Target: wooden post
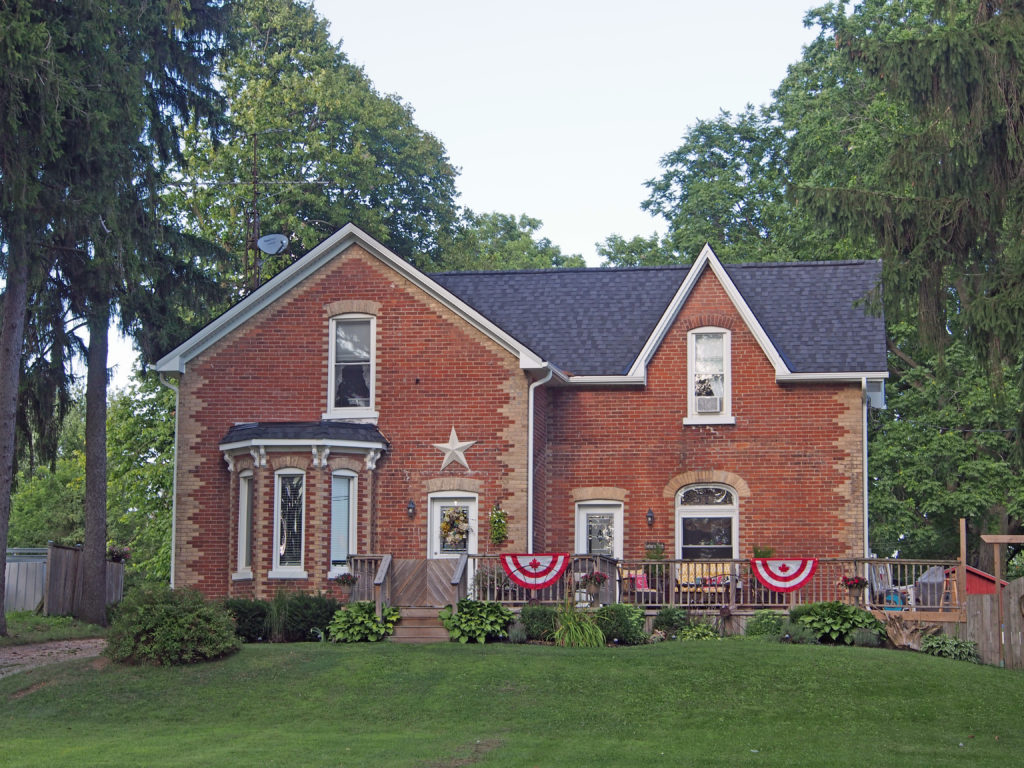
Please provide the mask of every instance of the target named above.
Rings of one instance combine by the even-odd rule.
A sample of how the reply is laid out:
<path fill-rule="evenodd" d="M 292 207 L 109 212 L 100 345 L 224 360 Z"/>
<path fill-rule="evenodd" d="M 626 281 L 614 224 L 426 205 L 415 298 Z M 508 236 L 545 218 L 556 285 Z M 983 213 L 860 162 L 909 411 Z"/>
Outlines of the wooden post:
<path fill-rule="evenodd" d="M 967 570 L 967 543 L 966 522 L 966 518 L 960 518 L 960 542 L 959 565 L 957 572 L 957 589 L 959 606 L 961 610 L 961 617 L 964 617 L 963 609 L 966 605 L 967 597 L 966 586 Z"/>

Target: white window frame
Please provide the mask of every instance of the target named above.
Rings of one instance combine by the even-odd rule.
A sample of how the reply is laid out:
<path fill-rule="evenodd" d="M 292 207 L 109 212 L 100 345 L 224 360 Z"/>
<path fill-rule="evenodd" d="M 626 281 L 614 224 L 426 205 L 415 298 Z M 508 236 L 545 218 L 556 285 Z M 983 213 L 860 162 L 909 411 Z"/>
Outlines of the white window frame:
<path fill-rule="evenodd" d="M 735 418 L 732 413 L 731 330 L 723 328 L 706 326 L 689 330 L 687 336 L 687 368 L 686 377 L 687 399 L 687 415 L 683 420 L 683 425 L 736 424 Z M 695 389 L 696 355 L 696 334 L 721 334 L 723 342 L 723 403 L 721 412 L 713 414 L 698 413 Z"/>
<path fill-rule="evenodd" d="M 358 477 L 356 473 L 348 470 L 336 470 L 331 473 L 331 485 L 328 492 L 329 498 L 328 518 L 331 526 L 330 537 L 328 541 L 328 578 L 334 578 L 342 573 L 350 572 L 350 565 L 351 557 L 356 553 L 357 541 L 357 521 Z M 331 549 L 333 538 L 334 511 L 333 506 L 333 485 L 335 476 L 346 477 L 350 480 L 349 493 L 349 524 L 348 546 L 349 560 L 344 564 L 336 565 L 332 563 L 331 554 Z"/>
<path fill-rule="evenodd" d="M 307 530 L 306 501 L 308 483 L 305 471 L 301 469 L 291 468 L 285 468 L 275 471 L 273 543 L 273 557 L 272 568 L 268 574 L 268 578 L 284 579 L 305 579 L 309 576 L 304 569 L 304 552 Z M 302 485 L 302 534 L 300 546 L 300 565 L 281 565 L 279 561 L 280 557 L 280 529 L 282 476 L 301 476 L 303 480 Z"/>
<path fill-rule="evenodd" d="M 329 346 L 327 408 L 324 418 L 364 419 L 376 421 L 378 413 L 375 409 L 377 355 L 376 350 L 376 316 L 362 313 L 346 313 L 330 318 L 328 346 Z M 369 403 L 367 407 L 335 407 L 336 383 L 336 336 L 338 323 L 345 321 L 368 321 L 369 325 L 370 346 Z"/>
<path fill-rule="evenodd" d="M 581 501 L 576 504 L 575 521 L 575 549 L 577 554 L 588 554 L 587 517 L 592 514 L 603 514 L 612 513 L 614 530 L 612 557 L 619 560 L 623 559 L 623 533 L 624 507 L 623 502 L 614 500 L 595 499 L 591 500 Z"/>
<path fill-rule="evenodd" d="M 239 494 L 237 540 L 236 569 L 232 576 L 232 580 L 249 580 L 253 578 L 252 563 L 253 539 L 253 509 L 255 500 L 254 489 L 254 473 L 250 470 L 239 473 L 238 484 Z M 245 564 L 246 548 L 243 543 L 247 541 L 248 547 L 249 563 Z"/>
<path fill-rule="evenodd" d="M 734 487 L 717 483 L 698 483 L 689 485 L 679 490 L 676 495 L 676 527 L 674 557 L 682 558 L 683 520 L 689 518 L 727 518 L 731 520 L 732 554 L 730 559 L 738 559 L 740 546 L 739 535 L 739 504 L 738 495 Z M 732 505 L 705 505 L 683 504 L 682 499 L 685 491 L 702 487 L 711 487 L 729 491 L 732 495 L 733 501 Z"/>
<path fill-rule="evenodd" d="M 469 508 L 467 515 L 469 527 L 467 542 L 467 554 L 473 555 L 478 553 L 478 530 L 479 526 L 478 503 L 478 496 L 472 493 L 455 491 L 433 493 L 428 495 L 428 513 L 427 517 L 428 527 L 428 558 L 433 559 L 458 558 L 463 553 L 453 552 L 443 552 L 441 548 L 440 525 L 440 506 L 446 502 L 458 502 L 467 503 Z"/>

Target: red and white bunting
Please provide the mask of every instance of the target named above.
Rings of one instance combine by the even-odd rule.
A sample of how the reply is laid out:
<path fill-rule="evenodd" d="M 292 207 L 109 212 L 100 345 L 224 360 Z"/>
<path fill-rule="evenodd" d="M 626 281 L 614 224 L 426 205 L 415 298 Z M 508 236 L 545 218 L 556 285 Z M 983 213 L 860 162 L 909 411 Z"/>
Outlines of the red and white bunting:
<path fill-rule="evenodd" d="M 790 592 L 799 589 L 812 577 L 816 570 L 818 562 L 817 558 L 785 559 L 777 559 L 757 558 L 751 560 L 751 566 L 754 573 L 760 583 L 770 590 L 778 592 Z"/>
<path fill-rule="evenodd" d="M 499 557 L 503 568 L 511 580 L 518 585 L 528 589 L 537 590 L 552 585 L 565 571 L 570 559 L 569 553 L 552 553 L 548 554 L 504 554 Z"/>

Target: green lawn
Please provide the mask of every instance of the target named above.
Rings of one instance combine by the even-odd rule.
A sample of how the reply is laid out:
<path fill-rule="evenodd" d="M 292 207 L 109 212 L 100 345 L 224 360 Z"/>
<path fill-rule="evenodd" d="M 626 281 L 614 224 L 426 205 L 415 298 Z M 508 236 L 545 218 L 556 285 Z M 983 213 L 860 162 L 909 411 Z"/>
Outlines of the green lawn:
<path fill-rule="evenodd" d="M 51 617 L 41 616 L 29 611 L 20 611 L 6 614 L 8 635 L 0 638 L 0 647 L 38 643 L 56 640 L 105 637 L 107 631 L 106 628 L 80 621 L 71 617 L 55 616 Z"/>
<path fill-rule="evenodd" d="M 1024 674 L 910 653 L 845 647 L 789 646 L 750 640 L 725 640 L 614 649 L 573 650 L 542 646 L 433 646 L 296 644 L 248 646 L 226 661 L 180 668 L 131 668 L 77 660 L 0 679 L 0 765 L 37 766 L 539 766 L 1004 766 L 1018 764 L 1024 751 Z"/>

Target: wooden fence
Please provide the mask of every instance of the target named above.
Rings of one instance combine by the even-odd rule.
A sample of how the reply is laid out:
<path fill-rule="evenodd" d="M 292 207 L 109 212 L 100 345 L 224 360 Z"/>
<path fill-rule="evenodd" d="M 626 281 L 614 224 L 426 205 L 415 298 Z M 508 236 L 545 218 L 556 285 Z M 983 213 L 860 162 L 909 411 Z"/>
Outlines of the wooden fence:
<path fill-rule="evenodd" d="M 4 612 L 27 611 L 36 610 L 43 598 L 45 588 L 47 548 L 13 548 L 7 550 Z"/>
<path fill-rule="evenodd" d="M 78 616 L 81 610 L 82 590 L 84 582 L 84 561 L 79 548 L 74 548 L 50 545 L 47 556 L 47 575 L 44 608 L 44 615 L 67 615 Z M 106 605 L 119 602 L 123 594 L 124 564 L 108 562 L 106 578 Z"/>
<path fill-rule="evenodd" d="M 80 615 L 84 565 L 80 549 L 52 545 L 47 548 L 17 548 L 8 550 L 8 560 L 6 568 L 5 612 L 42 609 L 44 615 Z M 124 577 L 124 564 L 107 561 L 106 600 L 107 605 L 120 601 L 123 593 Z"/>
<path fill-rule="evenodd" d="M 968 595 L 967 603 L 966 639 L 976 641 L 982 662 L 986 664 L 1001 665 L 1000 630 L 1005 648 L 1005 664 L 1007 668 L 1024 669 L 1024 577 L 1010 583 L 1003 591 L 1003 627 L 1000 629 L 998 594 L 978 595 Z"/>

